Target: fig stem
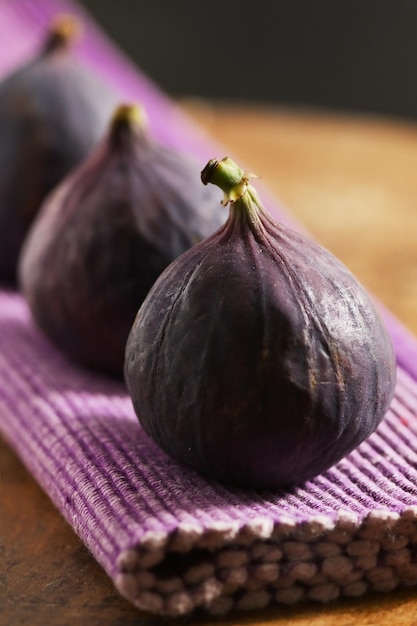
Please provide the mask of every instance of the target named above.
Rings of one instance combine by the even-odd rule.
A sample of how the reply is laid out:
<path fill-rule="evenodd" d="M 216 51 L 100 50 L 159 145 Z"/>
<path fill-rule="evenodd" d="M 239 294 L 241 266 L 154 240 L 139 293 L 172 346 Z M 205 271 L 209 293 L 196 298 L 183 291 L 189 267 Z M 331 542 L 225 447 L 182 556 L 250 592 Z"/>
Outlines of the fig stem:
<path fill-rule="evenodd" d="M 62 14 L 57 16 L 52 22 L 49 28 L 49 32 L 46 39 L 43 49 L 43 53 L 46 54 L 68 47 L 75 39 L 80 37 L 82 29 L 80 21 L 74 16 Z"/>
<path fill-rule="evenodd" d="M 130 144 L 133 137 L 138 137 L 139 135 L 145 140 L 147 137 L 146 129 L 147 125 L 147 119 L 145 110 L 142 106 L 135 104 L 120 104 L 114 111 L 109 127 L 109 141 L 115 150 L 118 147 L 126 146 Z"/>
<path fill-rule="evenodd" d="M 114 111 L 112 119 L 112 127 L 125 126 L 137 126 L 142 128 L 146 125 L 147 119 L 145 108 L 138 104 L 121 104 Z"/>
<path fill-rule="evenodd" d="M 204 168 L 201 173 L 201 179 L 204 184 L 212 183 L 220 188 L 224 193 L 224 197 L 222 203 L 225 206 L 230 203 L 238 203 L 244 206 L 249 216 L 253 219 L 257 216 L 258 209 L 263 209 L 255 189 L 249 183 L 249 178 L 258 178 L 254 174 L 246 172 L 242 169 L 229 157 L 226 157 L 221 160 L 211 159 Z"/>

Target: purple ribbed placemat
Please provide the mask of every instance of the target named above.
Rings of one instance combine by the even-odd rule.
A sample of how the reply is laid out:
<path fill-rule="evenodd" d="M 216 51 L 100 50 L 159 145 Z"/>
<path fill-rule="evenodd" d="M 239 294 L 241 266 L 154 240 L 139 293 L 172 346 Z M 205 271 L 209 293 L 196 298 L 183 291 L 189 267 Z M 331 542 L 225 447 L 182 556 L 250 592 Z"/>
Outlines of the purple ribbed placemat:
<path fill-rule="evenodd" d="M 12 291 L 0 290 L 0 431 L 112 579 L 122 594 L 140 608 L 167 615 L 184 614 L 200 606 L 217 615 L 233 608 L 258 608 L 273 602 L 293 603 L 306 599 L 326 601 L 342 595 L 359 596 L 370 590 L 389 591 L 401 585 L 417 585 L 417 341 L 387 311 L 384 315 L 395 343 L 399 365 L 397 390 L 389 414 L 374 435 L 334 468 L 290 493 L 245 492 L 208 481 L 167 457 L 143 434 L 122 385 L 80 369 L 67 362 L 35 328 L 22 297 Z M 165 142 L 194 151 L 202 160 L 225 155 L 146 78 L 123 58 L 87 19 L 85 38 L 78 51 L 83 60 L 112 82 L 124 99 L 141 101 L 147 107 L 154 132 Z M 78 8 L 58 0 L 20 1 L 0 3 L 0 41 L 9 56 L 0 58 L 1 74 L 31 53 L 50 18 L 58 11 L 80 13 Z M 292 221 L 266 192 L 268 207 L 287 222 Z"/>

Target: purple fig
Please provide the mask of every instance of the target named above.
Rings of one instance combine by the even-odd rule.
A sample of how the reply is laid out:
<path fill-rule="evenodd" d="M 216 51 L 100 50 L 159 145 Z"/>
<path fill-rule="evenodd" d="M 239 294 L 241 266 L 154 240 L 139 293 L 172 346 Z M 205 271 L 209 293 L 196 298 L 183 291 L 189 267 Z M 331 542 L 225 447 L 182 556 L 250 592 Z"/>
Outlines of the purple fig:
<path fill-rule="evenodd" d="M 203 183 L 213 182 L 225 192 L 225 202 L 230 204 L 230 215 L 224 227 L 173 262 L 158 279 L 139 310 L 126 347 L 125 378 L 137 415 L 146 433 L 169 454 L 211 477 L 244 487 L 266 488 L 287 487 L 310 479 L 340 460 L 373 432 L 386 412 L 394 391 L 396 368 L 393 347 L 384 325 L 369 296 L 349 271 L 331 254 L 316 243 L 276 222 L 264 209 L 246 174 L 229 158 L 210 161 L 202 173 Z"/>
<path fill-rule="evenodd" d="M 196 243 L 214 232 L 225 219 L 218 210 L 221 198 L 218 189 L 203 189 L 198 178 L 199 167 L 190 157 L 159 145 L 147 130 L 143 113 L 139 107 L 123 105 L 116 110 L 107 135 L 90 157 L 51 194 L 37 217 L 23 247 L 19 274 L 21 287 L 38 324 L 56 345 L 72 358 L 87 366 L 122 376 L 126 340 L 140 304 L 163 269 L 178 256 Z"/>
<path fill-rule="evenodd" d="M 0 84 L 0 279 L 14 283 L 16 279 L 16 269 L 19 252 L 26 233 L 44 198 L 90 151 L 95 143 L 102 137 L 115 103 L 115 96 L 77 61 L 73 57 L 70 50 L 78 25 L 72 18 L 62 17 L 52 25 L 43 47 L 35 58 L 12 73 Z"/>

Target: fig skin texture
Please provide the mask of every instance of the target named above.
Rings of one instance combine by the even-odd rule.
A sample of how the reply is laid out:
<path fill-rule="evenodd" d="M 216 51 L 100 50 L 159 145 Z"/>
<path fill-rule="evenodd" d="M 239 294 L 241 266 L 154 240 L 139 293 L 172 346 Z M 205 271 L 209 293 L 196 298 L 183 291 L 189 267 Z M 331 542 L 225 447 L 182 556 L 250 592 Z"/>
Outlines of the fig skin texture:
<path fill-rule="evenodd" d="M 221 194 L 218 188 L 204 189 L 199 180 L 199 165 L 188 156 L 160 145 L 149 135 L 143 110 L 133 105 L 120 105 L 115 112 L 106 137 L 85 162 L 63 182 L 47 200 L 34 223 L 23 248 L 19 268 L 19 278 L 21 289 L 40 328 L 62 351 L 81 364 L 122 378 L 126 340 L 140 305 L 157 278 L 169 263 L 197 242 L 211 234 L 226 220 L 227 214 L 219 210 Z"/>
<path fill-rule="evenodd" d="M 70 48 L 78 27 L 78 23 L 68 16 L 63 16 L 52 25 L 42 48 L 37 56 L 4 79 L 0 87 L 0 280 L 16 285 L 16 270 L 19 252 L 26 233 L 46 195 L 77 165 L 83 160 L 103 135 L 115 104 L 115 95 L 73 58 Z"/>
<path fill-rule="evenodd" d="M 220 185 L 230 206 L 230 217 L 221 229 L 173 262 L 159 278 L 139 310 L 126 347 L 125 378 L 138 418 L 147 434 L 169 454 L 212 478 L 243 487 L 260 488 L 292 487 L 318 475 L 344 457 L 375 430 L 388 408 L 395 387 L 396 367 L 392 342 L 369 296 L 349 271 L 330 253 L 306 237 L 275 222 L 261 204 L 245 173 L 228 158 L 210 162 L 202 172 L 202 180 Z"/>

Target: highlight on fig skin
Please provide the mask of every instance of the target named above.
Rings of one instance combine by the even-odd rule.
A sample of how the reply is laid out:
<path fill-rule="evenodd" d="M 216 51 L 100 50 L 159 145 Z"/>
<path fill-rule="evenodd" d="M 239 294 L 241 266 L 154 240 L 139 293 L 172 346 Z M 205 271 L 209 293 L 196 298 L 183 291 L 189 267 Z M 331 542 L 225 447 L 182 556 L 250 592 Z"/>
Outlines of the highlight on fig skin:
<path fill-rule="evenodd" d="M 75 17 L 62 15 L 54 19 L 37 53 L 3 80 L 0 87 L 0 280 L 15 284 L 18 258 L 23 241 L 43 201 L 59 182 L 85 158 L 103 135 L 115 102 L 115 94 L 72 55 L 72 48 L 81 35 L 82 25 Z"/>
<path fill-rule="evenodd" d="M 248 174 L 227 157 L 221 160 L 212 159 L 202 171 L 202 181 L 220 187 L 230 211 L 228 221 L 217 232 L 178 258 L 162 273 L 140 308 L 126 345 L 125 380 L 137 415 L 145 431 L 164 451 L 213 479 L 246 488 L 286 488 L 303 483 L 331 467 L 372 434 L 385 415 L 393 395 L 397 373 L 392 341 L 368 293 L 341 262 L 317 243 L 277 222 L 264 208 Z"/>
<path fill-rule="evenodd" d="M 199 180 L 199 163 L 189 156 L 161 145 L 152 137 L 145 110 L 139 105 L 122 103 L 112 112 L 105 137 L 88 158 L 56 188 L 46 201 L 24 244 L 19 265 L 20 286 L 38 325 L 57 347 L 74 361 L 90 368 L 122 377 L 126 341 L 139 307 L 155 281 L 168 264 L 196 243 L 214 232 L 225 220 L 226 212 L 220 205 L 221 194 L 217 188 L 203 188 Z"/>

